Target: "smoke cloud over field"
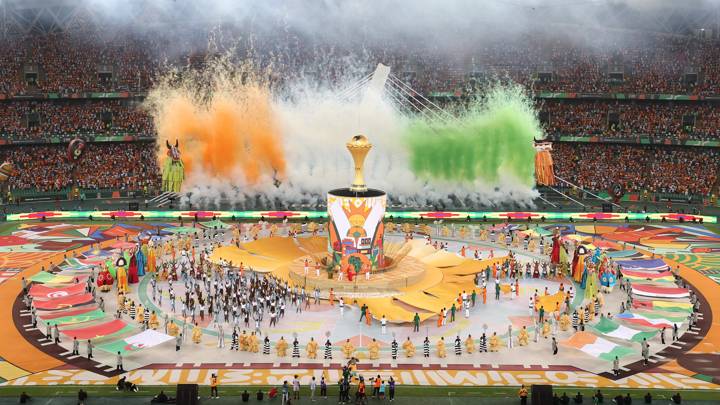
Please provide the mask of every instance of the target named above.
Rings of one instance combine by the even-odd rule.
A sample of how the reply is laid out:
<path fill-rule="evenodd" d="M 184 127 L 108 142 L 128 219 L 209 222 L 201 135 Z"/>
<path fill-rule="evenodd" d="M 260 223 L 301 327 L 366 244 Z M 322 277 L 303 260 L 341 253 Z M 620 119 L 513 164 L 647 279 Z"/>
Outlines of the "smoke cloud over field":
<path fill-rule="evenodd" d="M 429 0 L 264 0 L 84 0 L 96 15 L 126 29 L 140 32 L 147 31 L 169 32 L 177 42 L 193 30 L 232 25 L 244 28 L 247 32 L 270 34 L 286 31 L 292 31 L 311 38 L 345 44 L 351 43 L 372 46 L 415 48 L 435 47 L 444 49 L 449 48 L 477 46 L 490 38 L 512 39 L 513 35 L 539 30 L 556 33 L 563 28 L 552 23 L 572 24 L 571 30 L 577 34 L 578 27 L 637 27 L 645 20 L 652 24 L 654 13 L 661 15 L 666 8 L 677 6 L 677 0 L 616 0 L 598 1 L 576 0 L 447 0 L 443 1 Z M 719 4 L 717 0 L 697 0 L 698 8 Z M 584 40 L 593 40 L 592 35 Z"/>

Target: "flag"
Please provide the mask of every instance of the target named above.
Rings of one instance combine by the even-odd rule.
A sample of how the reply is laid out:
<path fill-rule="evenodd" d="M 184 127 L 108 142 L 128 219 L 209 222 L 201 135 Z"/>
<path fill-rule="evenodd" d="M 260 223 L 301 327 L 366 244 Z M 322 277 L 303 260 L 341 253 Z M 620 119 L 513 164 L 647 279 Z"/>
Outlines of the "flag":
<path fill-rule="evenodd" d="M 642 301 L 644 300 L 633 300 L 632 306 L 637 309 L 652 310 L 664 311 L 673 312 L 682 312 L 691 313 L 693 309 L 693 305 L 688 302 L 680 302 L 660 300 Z"/>
<path fill-rule="evenodd" d="M 53 274 L 46 272 L 39 272 L 31 277 L 30 281 L 43 284 L 60 284 L 69 283 L 73 282 L 73 276 L 57 276 Z"/>
<path fill-rule="evenodd" d="M 81 294 L 85 293 L 86 284 L 77 283 L 66 287 L 58 288 L 47 287 L 47 286 L 40 284 L 32 284 L 28 294 L 36 300 L 45 300 Z"/>
<path fill-rule="evenodd" d="M 648 281 L 666 283 L 671 283 L 675 281 L 674 277 L 671 272 L 667 271 L 661 272 L 647 272 L 624 270 L 622 273 L 623 277 L 628 279 L 633 282 L 637 282 Z"/>
<path fill-rule="evenodd" d="M 46 323 L 57 324 L 61 326 L 75 324 L 97 320 L 105 317 L 105 313 L 99 309 L 95 309 L 95 310 L 81 314 L 69 315 L 52 319 L 44 319 L 41 317 Z"/>
<path fill-rule="evenodd" d="M 581 331 L 574 334 L 567 340 L 559 342 L 561 345 L 577 349 L 593 357 L 609 361 L 613 361 L 615 357 L 622 358 L 636 352 L 631 348 L 619 345 L 597 336 L 591 333 Z"/>
<path fill-rule="evenodd" d="M 559 310 L 560 305 L 561 307 L 564 302 L 567 295 L 563 292 L 558 292 L 551 295 L 539 295 L 536 303 L 535 304 L 536 310 L 539 310 L 541 306 L 543 307 L 545 312 L 550 313 Z"/>
<path fill-rule="evenodd" d="M 662 315 L 650 313 L 643 313 L 643 314 L 628 312 L 624 312 L 624 313 L 616 315 L 616 318 L 628 322 L 642 326 L 650 327 L 660 329 L 664 327 L 670 328 L 675 324 L 681 324 L 685 321 L 686 317 L 669 317 Z"/>
<path fill-rule="evenodd" d="M 660 298 L 684 298 L 689 297 L 689 293 L 688 289 L 672 287 L 657 287 L 648 285 L 636 284 L 632 284 L 632 293 L 637 295 L 649 297 Z"/>
<path fill-rule="evenodd" d="M 135 329 L 132 326 L 119 319 L 115 319 L 107 322 L 82 328 L 72 329 L 65 329 L 61 332 L 71 338 L 75 337 L 80 340 L 94 339 L 108 336 L 121 333 L 126 333 Z"/>
<path fill-rule="evenodd" d="M 69 258 L 64 260 L 64 262 L 57 266 L 64 270 L 88 270 L 94 268 L 95 264 L 75 258 Z"/>
<path fill-rule="evenodd" d="M 146 348 L 150 348 L 174 339 L 173 337 L 150 329 L 129 337 L 97 346 L 101 350 L 114 354 L 120 353 L 124 355 Z"/>
<path fill-rule="evenodd" d="M 604 335 L 624 340 L 628 340 L 636 342 L 640 342 L 644 339 L 650 339 L 656 335 L 658 331 L 652 332 L 643 332 L 620 325 L 612 320 L 603 316 L 600 320 L 594 327 L 596 331 Z"/>
<path fill-rule="evenodd" d="M 84 293 L 84 294 L 69 296 L 64 296 L 44 301 L 34 301 L 33 306 L 39 310 L 53 310 L 70 308 L 94 302 L 94 297 L 89 293 Z"/>
<path fill-rule="evenodd" d="M 89 313 L 99 308 L 95 305 L 87 305 L 81 307 L 69 309 L 70 310 L 62 310 L 40 311 L 38 312 L 38 316 L 40 319 L 47 320 L 55 319 L 69 316 L 80 315 Z"/>
<path fill-rule="evenodd" d="M 661 259 L 637 259 L 635 260 L 616 260 L 616 263 L 624 270 L 631 270 L 662 271 L 669 270 L 669 266 Z"/>

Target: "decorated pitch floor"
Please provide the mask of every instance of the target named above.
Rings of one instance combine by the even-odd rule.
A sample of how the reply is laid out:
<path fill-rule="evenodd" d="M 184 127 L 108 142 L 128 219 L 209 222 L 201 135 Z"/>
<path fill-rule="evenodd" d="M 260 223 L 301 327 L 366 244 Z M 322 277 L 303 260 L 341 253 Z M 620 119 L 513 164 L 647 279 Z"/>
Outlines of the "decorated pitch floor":
<path fill-rule="evenodd" d="M 271 354 L 229 351 L 230 328 L 225 328 L 228 345 L 219 350 L 217 331 L 205 318 L 201 344 L 186 340 L 178 353 L 171 341 L 125 354 L 126 378 L 142 386 L 187 383 L 208 384 L 212 373 L 218 374 L 221 385 L 278 385 L 297 374 L 306 385 L 312 376 L 324 376 L 332 384 L 337 382 L 344 359 L 341 349 L 348 339 L 356 349 L 361 375 L 394 377 L 400 385 L 511 386 L 549 383 L 557 386 L 656 389 L 689 389 L 712 390 L 720 389 L 720 327 L 712 317 L 720 315 L 720 289 L 717 266 L 720 261 L 720 235 L 702 225 L 623 223 L 530 224 L 531 235 L 549 235 L 559 225 L 566 239 L 606 249 L 615 260 L 634 261 L 638 266 L 661 262 L 678 271 L 701 302 L 697 325 L 689 329 L 686 311 L 664 308 L 662 302 L 684 303 L 683 299 L 636 297 L 648 305 L 631 309 L 629 319 L 616 316 L 611 324 L 601 324 L 596 318 L 584 332 L 553 330 L 560 346 L 558 355 L 552 355 L 549 337 L 534 342 L 528 300 L 535 290 L 556 293 L 561 283 L 577 292 L 572 306 L 582 306 L 582 290 L 568 278 L 520 279 L 518 295 L 502 293 L 498 301 L 490 287 L 485 305 L 480 295 L 467 316 L 459 310 L 454 321 L 438 327 L 437 314 L 442 307 L 449 307 L 459 292 L 474 290 L 473 276 L 490 262 L 512 251 L 521 263 L 547 259 L 543 252 L 526 250 L 523 246 L 505 246 L 480 237 L 478 231 L 462 235 L 459 229 L 443 230 L 432 227 L 432 239 L 447 243 L 446 252 L 427 246 L 419 232 L 407 256 L 423 268 L 423 275 L 405 286 L 388 281 L 388 291 L 355 296 L 347 289 L 344 313 L 324 299 L 299 313 L 289 304 L 286 316 L 272 329 L 265 320 L 259 330 L 274 343 L 282 336 L 290 343 L 296 335 L 301 347 L 300 359 L 276 356 L 274 346 Z M 3 224 L 0 244 L 0 314 L 0 377 L 6 386 L 115 384 L 120 373 L 115 372 L 115 356 L 103 350 L 140 333 L 139 325 L 126 316 L 113 325 L 116 304 L 115 291 L 97 294 L 105 298 L 104 312 L 75 295 L 49 298 L 49 318 L 73 322 L 60 328 L 99 331 L 93 360 L 86 359 L 85 345 L 73 356 L 71 340 L 63 335 L 60 345 L 45 339 L 44 319 L 34 329 L 21 298 L 21 277 L 43 281 L 50 287 L 71 288 L 72 278 L 62 280 L 66 275 L 83 277 L 93 265 L 130 246 L 139 232 L 147 231 L 168 238 L 195 231 L 185 224 L 148 221 L 118 222 L 35 221 Z M 214 259 L 241 261 L 259 271 L 288 279 L 307 255 L 323 249 L 322 235 L 312 236 L 308 231 L 290 239 L 280 224 L 275 236 L 269 237 L 269 228 L 260 233 L 258 240 L 216 250 Z M 182 324 L 179 311 L 172 312 L 168 299 L 153 299 L 148 275 L 131 286 L 131 299 Z M 466 353 L 464 339 L 497 332 L 504 343 L 497 353 Z M 333 360 L 323 361 L 321 344 L 319 360 L 308 360 L 304 348 L 309 339 L 333 343 Z M 641 360 L 639 343 L 617 331 L 630 329 L 649 337 L 651 357 L 647 367 Z M 397 361 L 390 359 L 390 342 L 395 338 L 401 344 L 409 337 L 418 353 L 408 359 L 401 348 Z M 605 296 L 604 313 L 618 314 L 626 295 L 617 288 Z M 512 325 L 513 342 L 524 325 L 531 329 L 529 346 L 507 348 L 508 325 Z M 667 322 L 680 324 L 680 340 L 673 342 L 668 332 L 663 346 L 655 326 Z M 621 354 L 621 373 L 614 377 L 607 353 Z M 380 359 L 368 360 L 368 343 L 375 338 L 380 344 Z M 370 325 L 360 321 L 359 304 L 366 304 L 375 318 Z M 661 280 L 637 281 L 639 289 L 668 288 Z M 419 333 L 414 331 L 406 316 L 417 311 L 423 317 Z M 438 358 L 436 346 L 441 337 L 446 341 L 447 358 Z M 422 356 L 422 343 L 427 335 L 432 346 L 429 359 Z M 403 232 L 389 234 L 387 242 L 404 244 Z M 213 243 L 228 245 L 233 234 L 228 230 Z M 461 337 L 463 354 L 456 357 L 453 345 L 456 336 Z M 384 314 L 391 321 L 384 334 L 377 318 Z M 178 297 L 183 295 L 184 286 L 175 286 Z M 43 270 L 54 270 L 54 275 L 37 275 Z M 494 224 L 499 233 L 505 225 Z"/>

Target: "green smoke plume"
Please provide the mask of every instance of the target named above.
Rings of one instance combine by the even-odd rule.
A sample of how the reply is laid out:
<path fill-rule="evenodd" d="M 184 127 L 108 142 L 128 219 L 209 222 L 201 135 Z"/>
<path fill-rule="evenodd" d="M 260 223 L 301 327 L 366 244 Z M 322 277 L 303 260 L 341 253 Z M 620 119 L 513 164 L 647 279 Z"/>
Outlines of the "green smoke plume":
<path fill-rule="evenodd" d="M 406 138 L 409 147 L 411 168 L 418 177 L 463 182 L 474 182 L 479 180 L 489 185 L 498 185 L 500 174 L 511 174 L 523 184 L 531 187 L 534 183 L 534 154 L 533 138 L 543 137 L 538 117 L 530 99 L 519 85 L 495 85 L 486 95 L 485 99 L 473 101 L 465 110 L 460 113 L 457 120 L 449 123 L 430 119 L 417 119 L 409 126 Z"/>

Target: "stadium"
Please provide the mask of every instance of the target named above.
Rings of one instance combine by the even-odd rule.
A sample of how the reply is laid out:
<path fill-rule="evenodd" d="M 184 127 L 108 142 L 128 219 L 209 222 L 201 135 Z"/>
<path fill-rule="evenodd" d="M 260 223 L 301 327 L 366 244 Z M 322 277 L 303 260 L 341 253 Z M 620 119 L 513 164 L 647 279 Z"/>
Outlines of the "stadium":
<path fill-rule="evenodd" d="M 112 403 L 404 403 L 464 404 L 673 403 L 710 404 L 720 402 L 720 204 L 720 2 L 713 0 L 527 0 L 366 2 L 354 0 L 267 1 L 225 0 L 0 0 L 0 365 L 0 403 Z"/>

